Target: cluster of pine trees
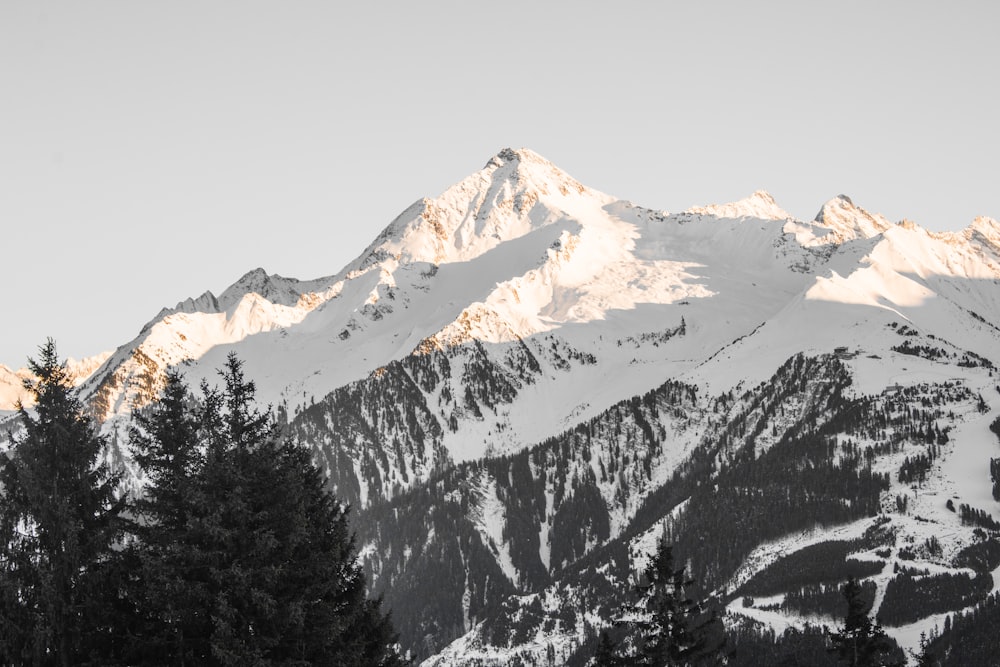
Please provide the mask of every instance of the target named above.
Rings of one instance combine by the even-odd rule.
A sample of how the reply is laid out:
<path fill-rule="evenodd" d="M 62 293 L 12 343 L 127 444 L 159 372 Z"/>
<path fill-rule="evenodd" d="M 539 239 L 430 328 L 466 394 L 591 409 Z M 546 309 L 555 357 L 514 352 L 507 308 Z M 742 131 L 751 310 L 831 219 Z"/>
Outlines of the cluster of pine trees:
<path fill-rule="evenodd" d="M 638 602 L 626 608 L 618 624 L 618 639 L 614 640 L 606 630 L 601 634 L 593 659 L 593 667 L 618 667 L 628 665 L 655 667 L 681 665 L 721 664 L 726 649 L 726 632 L 717 607 L 699 602 L 690 595 L 695 582 L 686 573 L 686 567 L 675 562 L 672 546 L 663 535 L 644 570 L 637 587 Z"/>
<path fill-rule="evenodd" d="M 161 400 L 136 418 L 130 435 L 134 455 L 149 484 L 135 498 L 121 492 L 120 478 L 103 459 L 108 447 L 74 395 L 51 340 L 29 366 L 35 377 L 25 385 L 36 401 L 33 409 L 18 408 L 22 428 L 0 466 L 0 665 L 282 665 L 393 666 L 402 664 L 392 627 L 378 600 L 368 600 L 343 507 L 327 493 L 323 476 L 312 463 L 308 450 L 282 437 L 272 417 L 254 406 L 255 385 L 244 377 L 240 362 L 232 355 L 221 373 L 225 387 L 217 390 L 203 384 L 197 401 L 178 375 L 170 375 Z"/>
<path fill-rule="evenodd" d="M 736 667 L 766 665 L 820 665 L 862 667 L 901 667 L 906 663 L 902 651 L 877 622 L 870 619 L 875 589 L 850 576 L 844 585 L 832 589 L 841 600 L 843 624 L 832 632 L 825 628 L 807 628 L 805 632 L 791 630 L 778 638 L 771 632 L 737 625 L 729 631 L 723 624 L 717 603 L 697 600 L 692 594 L 698 590 L 696 582 L 687 575 L 685 566 L 676 564 L 673 549 L 664 534 L 643 573 L 638 588 L 639 602 L 626 609 L 612 632 L 602 632 L 589 662 L 594 667 L 646 666 L 651 667 L 705 667 L 721 665 Z M 933 656 L 925 642 L 921 658 Z"/>

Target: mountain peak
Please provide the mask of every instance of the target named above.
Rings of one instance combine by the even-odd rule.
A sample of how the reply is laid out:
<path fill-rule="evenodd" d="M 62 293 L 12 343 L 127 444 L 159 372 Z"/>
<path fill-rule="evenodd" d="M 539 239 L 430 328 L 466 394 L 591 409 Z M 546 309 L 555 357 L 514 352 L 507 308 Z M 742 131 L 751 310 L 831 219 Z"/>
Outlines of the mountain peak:
<path fill-rule="evenodd" d="M 524 148 L 515 149 L 510 147 L 505 147 L 492 157 L 483 168 L 498 167 L 513 162 L 539 163 L 554 167 L 552 163 L 530 149 Z"/>
<path fill-rule="evenodd" d="M 583 185 L 540 155 L 526 148 L 515 149 L 507 147 L 490 158 L 482 169 L 472 174 L 434 198 L 425 198 L 415 203 L 394 220 L 350 267 L 348 273 L 366 270 L 382 261 L 443 263 L 469 260 L 500 245 L 570 216 L 588 216 L 582 211 L 598 211 L 613 199 Z"/>
<path fill-rule="evenodd" d="M 1000 249 L 1000 223 L 996 220 L 992 218 L 984 216 L 978 216 L 974 220 L 967 229 L 968 235 L 973 238 L 978 237 L 997 249 Z"/>
<path fill-rule="evenodd" d="M 708 215 L 719 218 L 735 219 L 744 218 L 754 218 L 768 220 L 785 220 L 793 217 L 778 205 L 772 196 L 766 190 L 757 190 L 749 196 L 734 202 L 723 204 L 712 204 L 705 206 L 698 206 L 687 209 L 686 213 Z"/>
<path fill-rule="evenodd" d="M 531 191 L 542 195 L 558 193 L 565 195 L 581 193 L 587 189 L 575 179 L 546 158 L 527 148 L 515 149 L 508 147 L 502 149 L 488 161 L 480 173 L 494 182 L 508 181 L 514 189 Z"/>
<path fill-rule="evenodd" d="M 510 162 L 520 161 L 520 156 L 518 151 L 509 147 L 505 147 L 498 152 L 497 154 L 490 158 L 484 166 L 484 169 L 492 167 L 498 167 Z"/>
<path fill-rule="evenodd" d="M 840 194 L 826 202 L 814 218 L 814 222 L 833 231 L 840 241 L 858 238 L 870 238 L 881 233 L 894 226 L 880 214 L 872 214 L 854 203 L 850 197 L 844 194 Z"/>

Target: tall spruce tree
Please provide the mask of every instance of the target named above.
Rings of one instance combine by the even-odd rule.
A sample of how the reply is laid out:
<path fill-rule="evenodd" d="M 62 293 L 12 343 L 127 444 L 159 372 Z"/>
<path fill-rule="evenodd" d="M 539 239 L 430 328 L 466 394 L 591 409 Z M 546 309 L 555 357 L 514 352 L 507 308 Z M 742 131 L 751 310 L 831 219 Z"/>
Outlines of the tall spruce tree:
<path fill-rule="evenodd" d="M 282 438 L 272 417 L 256 408 L 254 384 L 244 378 L 241 362 L 231 355 L 221 374 L 225 383 L 221 392 L 202 385 L 202 408 L 194 415 L 176 377 L 168 383 L 164 404 L 141 421 L 136 458 L 146 468 L 152 485 L 139 506 L 148 527 L 140 531 L 143 571 L 152 582 L 148 601 L 154 612 L 146 629 L 159 647 L 166 647 L 163 664 L 392 666 L 402 662 L 395 650 L 395 635 L 378 602 L 366 599 L 364 578 L 356 562 L 345 510 L 327 493 L 322 473 L 313 465 L 308 450 Z"/>
<path fill-rule="evenodd" d="M 641 619 L 631 623 L 639 630 L 638 653 L 634 664 L 658 667 L 720 664 L 726 639 L 723 625 L 715 610 L 706 610 L 703 605 L 689 596 L 688 592 L 695 582 L 687 577 L 685 567 L 675 565 L 672 545 L 663 534 L 657 544 L 657 549 L 647 565 L 639 589 L 643 599 L 635 609 Z"/>
<path fill-rule="evenodd" d="M 191 530 L 197 510 L 194 500 L 196 478 L 205 462 L 200 444 L 201 414 L 182 379 L 177 373 L 170 372 L 160 400 L 134 415 L 129 437 L 134 457 L 144 474 L 148 485 L 134 503 L 137 519 L 132 526 L 135 539 L 128 552 L 133 568 L 132 596 L 138 604 L 129 657 L 138 664 L 205 664 L 210 661 L 212 624 L 208 573 Z"/>
<path fill-rule="evenodd" d="M 599 637 L 598 643 L 593 662 L 593 667 L 621 667 L 626 663 L 618 654 L 616 646 L 606 631 L 602 631 Z"/>
<path fill-rule="evenodd" d="M 906 664 L 896 643 L 885 632 L 880 624 L 872 622 L 868 615 L 872 605 L 865 599 L 861 585 L 852 577 L 845 585 L 842 592 L 848 605 L 848 609 L 843 627 L 838 632 L 831 634 L 832 649 L 838 656 L 842 664 L 852 667 L 889 667 Z"/>
<path fill-rule="evenodd" d="M 17 410 L 23 432 L 12 440 L 12 447 L 0 470 L 3 493 L 0 512 L 0 663 L 20 665 L 56 665 L 113 664 L 117 650 L 121 620 L 114 615 L 120 608 L 119 564 L 114 547 L 122 535 L 124 501 L 115 498 L 119 479 L 100 459 L 106 445 L 73 393 L 64 367 L 59 361 L 55 344 L 51 339 L 41 347 L 38 361 L 28 360 L 32 376 L 24 385 L 35 401 L 31 409 L 19 404 Z"/>

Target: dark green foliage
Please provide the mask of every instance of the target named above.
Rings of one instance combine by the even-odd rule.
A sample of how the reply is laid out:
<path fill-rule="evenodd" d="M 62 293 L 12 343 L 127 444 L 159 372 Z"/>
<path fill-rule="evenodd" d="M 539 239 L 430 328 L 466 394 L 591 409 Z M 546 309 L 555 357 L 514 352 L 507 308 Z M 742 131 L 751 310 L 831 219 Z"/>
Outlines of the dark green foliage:
<path fill-rule="evenodd" d="M 959 513 L 962 523 L 968 525 L 976 525 L 991 530 L 1000 530 L 1000 522 L 996 521 L 989 512 L 972 507 L 964 503 L 959 505 Z"/>
<path fill-rule="evenodd" d="M 330 489 L 347 504 L 362 507 L 375 500 L 391 496 L 396 486 L 405 483 L 411 475 L 429 476 L 428 466 L 439 465 L 448 459 L 441 441 L 444 430 L 427 404 L 419 386 L 411 378 L 402 362 L 391 362 L 377 376 L 339 388 L 323 400 L 309 407 L 292 421 L 289 435 L 297 441 L 310 443 L 313 456 L 326 473 Z M 397 471 L 402 477 L 392 478 L 389 471 Z"/>
<path fill-rule="evenodd" d="M 574 493 L 561 504 L 553 516 L 550 534 L 551 552 L 550 558 L 553 568 L 559 569 L 574 561 L 586 552 L 588 546 L 601 543 L 608 539 L 610 533 L 609 518 L 606 504 L 597 487 L 592 471 L 588 470 L 588 478 L 581 482 L 574 479 Z"/>
<path fill-rule="evenodd" d="M 939 662 L 931 663 L 942 667 L 963 667 L 997 665 L 1000 637 L 997 632 L 1000 627 L 1000 593 L 994 593 L 969 612 L 956 614 L 947 618 L 944 628 L 940 634 L 929 641 L 927 651 Z"/>
<path fill-rule="evenodd" d="M 825 628 L 807 626 L 803 629 L 790 628 L 777 637 L 773 630 L 750 623 L 739 623 L 729 631 L 730 650 L 728 652 L 727 667 L 837 667 L 841 664 L 838 659 L 829 649 L 829 635 Z"/>
<path fill-rule="evenodd" d="M 917 667 L 937 667 L 938 663 L 936 656 L 930 646 L 930 643 L 925 632 L 921 632 L 919 643 L 919 652 L 915 656 L 917 663 Z"/>
<path fill-rule="evenodd" d="M 380 503 L 368 508 L 358 522 L 359 536 L 363 542 L 372 546 L 371 556 L 362 558 L 362 564 L 374 590 L 382 593 L 394 612 L 402 644 L 419 658 L 427 657 L 467 630 L 463 609 L 463 598 L 468 590 L 467 609 L 470 622 L 483 621 L 495 605 L 515 594 L 515 587 L 505 576 L 468 515 L 478 507 L 479 495 L 474 486 L 457 484 L 457 472 L 449 471 L 431 484 L 408 491 L 389 503 Z"/>
<path fill-rule="evenodd" d="M 616 644 L 611 640 L 607 631 L 602 631 L 598 643 L 594 656 L 593 667 L 620 667 L 625 664 L 624 660 L 618 656 Z"/>
<path fill-rule="evenodd" d="M 967 607 L 986 597 L 992 588 L 992 577 L 986 573 L 981 573 L 972 578 L 966 573 L 944 573 L 922 576 L 915 576 L 904 569 L 888 583 L 884 599 L 879 611 L 879 617 L 886 625 L 893 626 L 905 625 L 932 614 L 950 611 Z"/>
<path fill-rule="evenodd" d="M 937 448 L 932 445 L 927 447 L 927 452 L 923 454 L 919 454 L 911 458 L 907 456 L 900 468 L 898 475 L 898 482 L 909 484 L 916 483 L 918 486 L 923 484 L 937 456 Z"/>
<path fill-rule="evenodd" d="M 240 362 L 231 355 L 222 374 L 226 386 L 219 392 L 202 386 L 202 409 L 191 412 L 183 385 L 175 376 L 169 380 L 163 403 L 138 419 L 135 433 L 137 460 L 144 466 L 152 484 L 141 504 L 136 557 L 141 564 L 139 589 L 147 618 L 135 637 L 133 661 L 160 664 L 262 665 L 266 664 L 399 665 L 391 627 L 376 603 L 366 599 L 364 578 L 354 561 L 354 544 L 348 530 L 345 510 L 325 491 L 325 482 L 305 449 L 280 436 L 273 420 L 254 406 L 254 384 L 244 379 Z"/>
<path fill-rule="evenodd" d="M 848 555 L 865 547 L 862 540 L 830 541 L 811 545 L 783 557 L 757 574 L 739 589 L 738 595 L 770 596 L 808 585 L 837 582 L 850 578 L 860 578 L 875 575 L 884 568 L 884 562 L 850 559 Z"/>
<path fill-rule="evenodd" d="M 594 651 L 592 660 L 587 663 L 593 667 L 620 667 L 623 661 L 617 654 L 617 646 L 610 638 L 607 631 L 602 631 L 599 637 L 596 647 Z"/>
<path fill-rule="evenodd" d="M 991 571 L 1000 566 L 1000 540 L 992 538 L 966 546 L 956 555 L 954 563 L 956 567 L 969 567 L 978 573 Z"/>
<path fill-rule="evenodd" d="M 850 579 L 843 588 L 843 595 L 847 604 L 847 611 L 844 624 L 839 631 L 831 634 L 832 651 L 840 658 L 842 664 L 852 667 L 870 667 L 894 665 L 904 665 L 905 661 L 899 648 L 892 639 L 887 636 L 881 626 L 870 619 L 871 601 L 866 598 L 861 587 L 856 580 Z"/>
<path fill-rule="evenodd" d="M 627 600 L 628 542 L 672 512 L 677 519 L 670 528 L 677 560 L 691 565 L 687 572 L 711 589 L 726 582 L 750 551 L 765 540 L 781 538 L 791 532 L 875 516 L 889 477 L 870 471 L 876 457 L 910 448 L 938 447 L 945 434 L 937 425 L 945 401 L 966 400 L 969 390 L 957 385 L 904 387 L 879 397 L 847 398 L 850 376 L 838 359 L 798 356 L 788 360 L 770 380 L 737 397 L 731 392 L 709 401 L 698 397 L 694 388 L 670 382 L 646 395 L 621 402 L 588 422 L 530 449 L 449 468 L 387 502 L 376 502 L 356 516 L 366 573 L 397 611 L 404 644 L 423 658 L 477 623 L 483 644 L 511 648 L 516 640 L 580 623 L 586 612 L 610 620 Z M 819 578 L 827 583 L 876 574 L 885 563 L 850 559 L 848 554 L 893 544 L 889 532 L 875 530 L 870 538 L 845 546 L 829 564 L 822 562 Z M 705 436 L 666 484 L 653 473 L 673 446 L 669 437 L 696 427 Z M 445 378 L 446 371 L 427 354 L 410 380 L 422 391 Z M 611 516 L 623 508 L 628 513 L 639 495 L 646 499 L 620 535 L 611 538 Z M 553 585 L 562 597 L 559 616 L 536 605 L 536 593 Z M 501 539 L 488 538 L 482 530 L 484 510 L 504 517 Z M 514 567 L 509 580 L 498 566 L 501 551 Z M 856 440 L 872 440 L 877 444 L 862 451 Z M 587 658 L 592 657 L 599 636 L 594 632 Z M 471 396 L 485 416 L 490 405 Z M 780 590 L 799 589 L 808 579 Z"/>
<path fill-rule="evenodd" d="M 610 512 L 601 484 L 615 485 L 615 502 L 626 503 L 629 496 L 650 485 L 644 468 L 653 466 L 663 447 L 660 425 L 667 415 L 683 422 L 696 402 L 695 388 L 669 381 L 644 396 L 624 402 L 565 433 L 518 453 L 461 464 L 441 472 L 425 483 L 364 509 L 357 518 L 359 540 L 374 547 L 363 560 L 366 574 L 394 610 L 403 644 L 423 659 L 469 629 L 465 624 L 485 621 L 490 642 L 508 647 L 516 636 L 529 636 L 555 622 L 565 629 L 577 621 L 575 613 L 559 618 L 523 613 L 514 594 L 541 590 L 557 575 L 610 537 Z M 483 538 L 478 524 L 482 511 L 503 508 L 502 545 Z M 497 565 L 499 548 L 505 549 L 515 570 L 511 581 Z M 540 535 L 548 524 L 549 563 L 542 562 Z M 468 620 L 463 615 L 463 598 L 468 589 Z M 626 448 L 619 444 L 623 438 L 632 443 Z M 610 607 L 619 604 L 611 593 Z"/>
<path fill-rule="evenodd" d="M 744 400 L 773 406 L 764 396 L 790 396 L 812 386 L 807 409 L 766 452 L 758 456 L 749 445 L 735 454 L 728 454 L 712 484 L 695 485 L 683 512 L 667 526 L 678 552 L 691 561 L 693 577 L 710 587 L 721 585 L 760 542 L 775 539 L 794 531 L 819 526 L 829 526 L 877 514 L 880 492 L 888 487 L 887 477 L 872 472 L 858 451 L 841 451 L 834 434 L 850 429 L 867 415 L 867 403 L 845 398 L 842 391 L 851 383 L 845 368 L 835 359 L 810 359 L 799 355 L 786 362 L 762 392 Z M 746 418 L 742 421 L 730 421 L 720 440 L 745 436 Z M 758 414 L 751 423 L 759 425 L 763 418 Z M 749 435 L 762 432 L 756 426 Z"/>
<path fill-rule="evenodd" d="M 789 591 L 784 598 L 781 604 L 781 609 L 802 615 L 821 615 L 836 618 L 845 617 L 848 611 L 847 602 L 842 594 L 843 584 L 809 584 L 808 585 Z M 876 584 L 871 581 L 864 581 L 859 583 L 861 590 L 860 594 L 868 608 L 872 607 L 876 593 Z"/>
<path fill-rule="evenodd" d="M 72 393 L 64 367 L 58 360 L 55 344 L 50 340 L 41 348 L 39 361 L 28 360 L 33 378 L 24 384 L 35 400 L 33 411 L 18 405 L 18 415 L 24 434 L 12 440 L 10 457 L 4 457 L 0 477 L 4 493 L 0 506 L 0 662 L 10 664 L 45 665 L 112 664 L 120 648 L 122 623 L 115 615 L 127 607 L 120 595 L 121 564 L 114 549 L 122 534 L 124 502 L 115 498 L 118 479 L 99 458 L 106 445 Z"/>
<path fill-rule="evenodd" d="M 629 664 L 646 665 L 652 667 L 712 664 L 721 658 L 726 641 L 725 630 L 716 610 L 706 608 L 688 595 L 695 582 L 687 578 L 684 567 L 675 565 L 672 547 L 663 536 L 658 542 L 656 552 L 651 558 L 640 579 L 638 590 L 641 599 L 633 608 L 631 618 L 623 622 L 636 630 L 637 653 Z"/>
<path fill-rule="evenodd" d="M 135 459 L 147 477 L 148 486 L 134 504 L 139 519 L 132 529 L 137 538 L 127 553 L 134 565 L 132 596 L 140 602 L 138 625 L 132 632 L 136 639 L 130 651 L 132 660 L 147 661 L 157 658 L 165 661 L 207 661 L 210 655 L 211 603 L 207 573 L 190 542 L 190 522 L 198 515 L 194 506 L 195 476 L 204 462 L 199 443 L 200 423 L 187 389 L 177 374 L 168 374 L 166 386 L 160 400 L 134 416 L 130 439 Z"/>
<path fill-rule="evenodd" d="M 832 442 L 820 434 L 811 434 L 798 438 L 788 438 L 775 445 L 759 458 L 740 460 L 720 471 L 715 484 L 698 487 L 678 519 L 670 524 L 670 531 L 680 551 L 693 560 L 693 574 L 710 585 L 717 585 L 728 577 L 757 544 L 765 540 L 776 539 L 793 531 L 816 526 L 830 526 L 873 515 L 879 510 L 879 493 L 889 486 L 886 478 L 848 459 L 835 463 Z"/>
<path fill-rule="evenodd" d="M 891 349 L 902 354 L 921 357 L 930 360 L 947 359 L 952 356 L 946 351 L 940 348 L 933 346 L 914 344 L 907 340 L 901 344 L 892 347 Z"/>
<path fill-rule="evenodd" d="M 995 500 L 1000 501 L 1000 458 L 991 458 L 990 463 L 990 472 L 992 484 L 992 495 Z M 998 417 L 990 423 L 990 429 L 1000 440 L 1000 417 Z"/>

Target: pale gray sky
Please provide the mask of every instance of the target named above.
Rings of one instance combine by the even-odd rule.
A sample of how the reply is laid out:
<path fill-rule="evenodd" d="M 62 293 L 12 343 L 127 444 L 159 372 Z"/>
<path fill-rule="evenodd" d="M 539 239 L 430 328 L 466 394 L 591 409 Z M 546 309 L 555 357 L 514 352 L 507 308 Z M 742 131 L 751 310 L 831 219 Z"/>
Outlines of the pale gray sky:
<path fill-rule="evenodd" d="M 252 267 L 304 279 L 335 273 L 360 252 L 397 213 L 421 196 L 433 196 L 475 170 L 504 146 L 532 148 L 589 186 L 650 207 L 676 211 L 698 204 L 736 200 L 764 187 L 790 214 L 810 219 L 827 199 L 841 193 L 895 221 L 906 216 L 932 230 L 960 229 L 978 215 L 1000 216 L 998 2 L 520 2 L 143 2 L 102 0 L 46 2 L 0 1 L 0 280 L 5 287 L 0 363 L 19 367 L 47 336 L 55 337 L 63 355 L 81 357 L 125 343 L 162 307 L 208 290 L 218 293 Z"/>

